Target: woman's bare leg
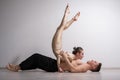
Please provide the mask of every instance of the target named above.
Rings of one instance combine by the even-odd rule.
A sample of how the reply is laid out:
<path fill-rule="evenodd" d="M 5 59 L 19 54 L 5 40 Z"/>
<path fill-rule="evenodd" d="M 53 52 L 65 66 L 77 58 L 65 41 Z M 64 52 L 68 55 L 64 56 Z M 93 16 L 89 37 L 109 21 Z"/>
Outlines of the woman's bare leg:
<path fill-rule="evenodd" d="M 65 26 L 64 30 L 68 28 L 74 21 L 77 21 L 78 17 L 79 19 L 80 13 L 79 11 L 71 20 L 67 21 Z"/>
<path fill-rule="evenodd" d="M 65 10 L 64 15 L 63 17 L 60 25 L 57 29 L 55 33 L 52 41 L 52 45 L 53 53 L 54 53 L 57 58 L 62 48 L 62 34 L 65 27 L 65 25 L 67 21 L 67 17 L 70 12 L 69 9 L 69 5 L 67 5 Z"/>
<path fill-rule="evenodd" d="M 52 43 L 52 48 L 55 55 L 57 57 L 62 49 L 62 35 L 63 31 L 69 27 L 73 22 L 77 20 L 80 15 L 80 12 L 79 12 L 69 21 L 67 21 L 67 16 L 69 15 L 70 11 L 69 10 L 69 6 L 67 5 L 65 10 L 63 18 L 60 25 L 57 29 L 53 38 Z"/>
<path fill-rule="evenodd" d="M 65 10 L 64 15 L 62 19 L 61 23 L 57 29 L 54 35 L 52 42 L 52 48 L 53 52 L 57 59 L 57 61 L 58 71 L 63 72 L 62 68 L 60 66 L 60 62 L 62 61 L 62 57 L 59 55 L 61 50 L 62 50 L 62 34 L 65 27 L 65 25 L 67 21 L 67 17 L 70 12 L 69 9 L 69 5 L 67 5 Z"/>
<path fill-rule="evenodd" d="M 65 60 L 64 59 L 64 58 L 61 57 L 60 53 L 62 49 L 62 35 L 63 31 L 69 27 L 74 21 L 76 21 L 79 16 L 79 13 L 75 15 L 75 17 L 71 19 L 71 20 L 67 22 L 67 17 L 70 12 L 69 10 L 69 6 L 67 5 L 65 10 L 63 18 L 60 25 L 57 29 L 54 35 L 52 42 L 52 48 L 53 52 L 57 59 L 57 63 L 58 69 L 61 73 L 63 71 L 60 66 L 60 62 Z"/>

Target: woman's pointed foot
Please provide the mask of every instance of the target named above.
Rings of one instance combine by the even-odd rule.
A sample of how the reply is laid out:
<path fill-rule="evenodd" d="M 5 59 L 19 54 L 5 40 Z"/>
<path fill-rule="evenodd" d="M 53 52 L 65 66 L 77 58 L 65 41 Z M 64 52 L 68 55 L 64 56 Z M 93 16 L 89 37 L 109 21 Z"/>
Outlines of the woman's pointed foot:
<path fill-rule="evenodd" d="M 67 4 L 65 11 L 65 12 L 66 17 L 69 13 L 70 14 L 69 4 Z"/>
<path fill-rule="evenodd" d="M 78 12 L 72 19 L 75 21 L 77 21 L 80 15 L 80 12 Z"/>

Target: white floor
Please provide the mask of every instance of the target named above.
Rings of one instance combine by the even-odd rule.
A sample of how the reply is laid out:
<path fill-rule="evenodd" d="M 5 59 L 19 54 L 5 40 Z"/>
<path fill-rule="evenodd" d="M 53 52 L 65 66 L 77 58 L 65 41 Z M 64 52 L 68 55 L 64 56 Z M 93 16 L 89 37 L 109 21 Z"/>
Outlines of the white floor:
<path fill-rule="evenodd" d="M 95 72 L 79 73 L 66 73 L 68 72 L 64 73 L 60 73 L 56 72 L 52 73 L 50 72 L 46 72 L 39 70 L 24 71 L 16 72 L 12 72 L 5 69 L 0 69 L 0 80 L 120 80 L 120 69 L 102 69 L 101 72 Z"/>

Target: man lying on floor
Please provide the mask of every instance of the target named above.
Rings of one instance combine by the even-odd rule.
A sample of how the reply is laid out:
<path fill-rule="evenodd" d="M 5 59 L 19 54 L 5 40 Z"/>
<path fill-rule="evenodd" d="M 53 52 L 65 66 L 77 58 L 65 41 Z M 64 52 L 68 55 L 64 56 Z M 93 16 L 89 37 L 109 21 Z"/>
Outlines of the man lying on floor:
<path fill-rule="evenodd" d="M 20 70 L 27 70 L 36 69 L 38 68 L 44 70 L 48 72 L 56 72 L 58 71 L 57 62 L 56 60 L 46 56 L 36 53 L 34 54 L 33 55 L 29 57 L 18 65 L 10 64 L 9 63 L 6 67 L 8 70 L 18 72 Z M 68 60 L 66 52 L 61 51 L 60 54 L 65 60 L 65 62 L 61 62 L 60 66 L 62 70 L 62 72 L 69 71 L 67 72 L 78 73 L 87 72 L 89 70 L 93 72 L 99 72 L 101 68 L 101 63 L 99 63 L 93 60 L 89 61 L 86 63 L 81 62 L 80 60 L 78 61 L 79 60 L 74 60 L 71 62 Z"/>

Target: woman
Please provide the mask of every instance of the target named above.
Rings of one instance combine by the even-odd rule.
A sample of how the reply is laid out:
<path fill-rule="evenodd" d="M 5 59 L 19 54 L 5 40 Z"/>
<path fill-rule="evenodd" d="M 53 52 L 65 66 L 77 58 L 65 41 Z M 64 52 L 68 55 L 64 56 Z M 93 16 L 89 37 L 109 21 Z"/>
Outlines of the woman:
<path fill-rule="evenodd" d="M 80 12 L 77 13 L 72 19 L 68 21 L 67 18 L 70 12 L 69 9 L 69 5 L 67 5 L 65 10 L 63 18 L 60 25 L 59 26 L 56 31 L 53 38 L 52 43 L 52 48 L 53 52 L 57 59 L 57 64 L 60 72 L 61 71 L 63 70 L 60 68 L 60 63 L 61 61 L 64 62 L 64 58 L 62 58 L 60 53 L 62 50 L 62 37 L 63 31 L 67 29 L 69 26 L 70 28 L 70 26 L 74 21 L 78 21 L 77 20 L 80 15 Z M 70 61 L 70 62 L 75 59 L 82 59 L 84 55 L 83 49 L 80 47 L 74 47 L 73 50 L 74 48 L 73 53 L 74 54 L 68 54 L 70 53 L 67 54 L 68 58 Z"/>

